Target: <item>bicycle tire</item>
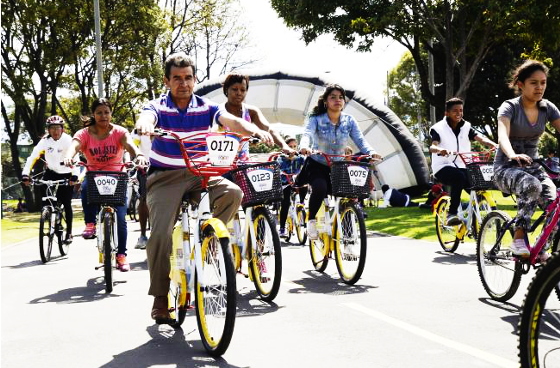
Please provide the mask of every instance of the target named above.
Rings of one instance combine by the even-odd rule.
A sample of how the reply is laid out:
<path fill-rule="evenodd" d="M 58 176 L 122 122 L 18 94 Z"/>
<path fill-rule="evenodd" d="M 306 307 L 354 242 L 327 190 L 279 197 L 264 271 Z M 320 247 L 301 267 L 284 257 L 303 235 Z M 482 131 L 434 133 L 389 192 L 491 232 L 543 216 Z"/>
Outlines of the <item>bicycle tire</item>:
<path fill-rule="evenodd" d="M 63 236 L 65 228 L 62 223 L 63 220 L 66 221 L 63 215 L 64 211 L 64 207 L 62 206 L 58 208 L 57 213 L 57 225 L 58 223 L 57 231 L 58 245 L 61 256 L 64 256 L 68 255 L 70 245 L 65 242 Z"/>
<path fill-rule="evenodd" d="M 365 224 L 362 212 L 358 209 L 354 203 L 349 202 L 343 205 L 340 212 L 340 220 L 342 231 L 338 229 L 338 221 L 334 221 L 334 233 L 333 231 L 335 254 L 335 261 L 340 276 L 344 283 L 351 285 L 355 284 L 361 276 L 365 267 L 365 263 L 367 252 L 367 240 Z M 359 253 L 355 254 L 358 249 Z"/>
<path fill-rule="evenodd" d="M 288 216 L 287 216 L 285 225 L 286 233 L 287 234 L 284 238 L 285 242 L 289 242 L 291 238 L 293 233 L 296 231 L 294 231 L 295 226 L 293 222 L 293 220 L 291 216 L 291 212 L 289 210 Z"/>
<path fill-rule="evenodd" d="M 510 247 L 513 237 L 513 228 L 507 228 L 499 244 L 496 244 L 499 234 L 503 231 L 502 227 L 512 219 L 507 213 L 500 211 L 492 211 L 487 215 L 482 224 L 479 238 L 477 242 L 477 248 L 476 253 L 478 274 L 485 290 L 492 299 L 503 302 L 509 300 L 516 292 L 520 284 L 522 273 L 522 267 L 521 263 L 513 257 Z"/>
<path fill-rule="evenodd" d="M 206 225 L 201 249 L 202 269 L 206 285 L 201 287 L 199 280 L 198 269 L 195 273 L 196 316 L 198 328 L 205 349 L 211 356 L 220 356 L 227 350 L 233 335 L 236 311 L 236 284 L 234 267 L 228 238 L 219 238 L 211 225 Z M 221 280 L 225 280 L 225 285 L 222 284 Z M 215 319 L 213 313 L 218 314 Z M 215 323 L 220 326 L 214 328 Z"/>
<path fill-rule="evenodd" d="M 39 228 L 39 248 L 41 261 L 45 263 L 49 262 L 51 258 L 52 246 L 54 235 L 51 224 L 52 212 L 51 207 L 44 207 L 41 214 Z"/>
<path fill-rule="evenodd" d="M 328 251 L 329 247 L 324 243 L 324 239 L 319 232 L 319 238 L 314 240 L 310 238 L 309 244 L 311 259 L 314 269 L 318 272 L 324 272 L 328 264 L 329 259 L 328 256 Z"/>
<path fill-rule="evenodd" d="M 551 235 L 552 239 L 552 244 L 550 247 L 550 251 L 552 255 L 558 253 L 560 253 L 560 232 L 557 224 L 557 227 Z M 560 300 L 560 284 L 558 284 L 555 288 L 556 294 L 559 300 Z"/>
<path fill-rule="evenodd" d="M 112 263 L 113 255 L 113 251 L 112 242 L 114 241 L 113 236 L 113 220 L 112 216 L 109 212 L 105 212 L 102 217 L 102 221 L 103 247 L 103 264 L 105 283 L 105 287 L 106 293 L 111 293 L 113 289 L 113 267 Z"/>
<path fill-rule="evenodd" d="M 492 211 L 497 209 L 496 206 L 490 206 L 490 205 L 484 196 L 478 196 L 478 202 L 480 215 L 482 222 L 488 214 Z M 472 230 L 473 239 L 477 240 L 480 232 L 481 223 L 479 224 L 477 219 L 473 213 Z"/>
<path fill-rule="evenodd" d="M 252 274 L 252 280 L 255 286 L 257 292 L 261 299 L 268 302 L 272 301 L 277 296 L 281 282 L 282 272 L 282 257 L 279 237 L 271 214 L 267 208 L 260 206 L 254 208 L 252 226 L 254 227 L 257 244 L 253 247 L 250 231 L 248 237 L 248 248 L 249 270 Z M 262 274 L 264 269 L 267 274 Z"/>
<path fill-rule="evenodd" d="M 128 212 L 129 218 L 133 221 L 137 222 L 138 220 L 137 203 L 138 197 L 136 192 L 133 188 L 131 198 L 129 203 Z"/>
<path fill-rule="evenodd" d="M 460 243 L 460 239 L 456 235 L 459 225 L 455 226 L 446 226 L 447 216 L 449 208 L 449 200 L 443 198 L 439 203 L 436 210 L 435 219 L 436 232 L 439 243 L 443 250 L 446 252 L 452 253 L 456 251 Z"/>
<path fill-rule="evenodd" d="M 173 327 L 177 327 L 181 326 L 185 319 L 188 307 L 188 303 L 187 290 L 188 290 L 187 283 L 186 274 L 184 270 L 177 270 L 180 281 L 173 278 L 170 281 L 170 289 L 168 295 L 168 306 L 170 317 L 169 325 Z"/>
<path fill-rule="evenodd" d="M 519 335 L 519 341 L 518 345 L 521 368 L 547 368 L 560 366 L 560 303 L 555 297 L 549 298 L 560 282 L 560 255 L 554 254 L 544 266 L 540 267 L 530 284 L 521 308 L 521 314 L 518 325 Z"/>
<path fill-rule="evenodd" d="M 303 205 L 298 205 L 296 209 L 296 213 L 297 223 L 295 224 L 296 234 L 300 245 L 305 245 L 305 244 L 307 240 L 306 223 L 305 223 L 307 215 Z"/>

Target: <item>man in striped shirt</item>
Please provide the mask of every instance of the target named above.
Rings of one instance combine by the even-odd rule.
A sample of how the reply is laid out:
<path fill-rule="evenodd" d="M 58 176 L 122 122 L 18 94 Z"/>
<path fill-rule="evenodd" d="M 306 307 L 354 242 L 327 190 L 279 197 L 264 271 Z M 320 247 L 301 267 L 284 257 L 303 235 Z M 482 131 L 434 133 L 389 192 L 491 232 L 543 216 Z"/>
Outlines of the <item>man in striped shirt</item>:
<path fill-rule="evenodd" d="M 151 314 L 156 323 L 166 323 L 169 319 L 167 296 L 169 289 L 169 276 L 170 268 L 169 257 L 172 241 L 172 232 L 177 212 L 180 205 L 183 193 L 200 190 L 200 179 L 187 170 L 176 141 L 160 137 L 154 137 L 150 154 L 150 170 L 147 182 L 147 201 L 152 229 L 147 246 L 147 253 L 150 276 L 149 294 L 155 296 Z M 171 54 L 166 60 L 164 82 L 169 91 L 159 98 L 149 102 L 144 108 L 136 124 L 137 131 L 141 134 L 152 133 L 155 127 L 172 131 L 182 136 L 207 132 L 216 114 L 216 121 L 229 130 L 245 135 L 259 137 L 264 143 L 272 144 L 273 140 L 269 132 L 260 130 L 257 126 L 218 109 L 218 105 L 193 94 L 196 78 L 196 68 L 194 62 L 184 53 Z M 227 224 L 238 209 L 242 198 L 242 192 L 236 185 L 225 179 L 216 177 L 211 179 L 208 184 L 213 215 Z"/>

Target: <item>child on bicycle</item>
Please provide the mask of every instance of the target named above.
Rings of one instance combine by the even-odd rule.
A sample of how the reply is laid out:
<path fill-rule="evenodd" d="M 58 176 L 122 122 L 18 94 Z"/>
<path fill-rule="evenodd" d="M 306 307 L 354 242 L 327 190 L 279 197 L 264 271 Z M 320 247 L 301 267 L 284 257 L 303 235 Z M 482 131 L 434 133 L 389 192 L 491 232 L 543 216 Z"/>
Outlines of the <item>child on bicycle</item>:
<path fill-rule="evenodd" d="M 528 257 L 530 252 L 526 244 L 526 233 L 530 226 L 531 218 L 538 204 L 545 205 L 556 198 L 556 188 L 552 181 L 540 166 L 532 161 L 538 157 L 538 145 L 540 137 L 544 132 L 546 123 L 549 122 L 560 132 L 560 112 L 554 104 L 543 98 L 547 82 L 548 69 L 543 63 L 533 60 L 527 60 L 514 71 L 510 87 L 516 91 L 520 96 L 503 102 L 498 111 L 498 127 L 499 149 L 496 155 L 494 165 L 494 180 L 498 189 L 506 193 L 516 194 L 518 211 L 516 218 L 514 238 L 511 248 L 514 254 L 523 257 Z M 543 252 L 539 257 L 541 261 L 545 261 L 548 256 L 548 252 Z"/>
<path fill-rule="evenodd" d="M 318 103 L 312 111 L 304 127 L 304 132 L 300 144 L 300 153 L 309 156 L 297 180 L 298 185 L 309 183 L 312 189 L 309 201 L 309 220 L 307 226 L 307 232 L 310 239 L 314 240 L 318 238 L 316 215 L 320 208 L 324 199 L 331 190 L 330 169 L 324 157 L 319 154 L 312 154 L 312 150 L 318 150 L 326 154 L 341 155 L 341 157 L 333 157 L 334 160 L 343 160 L 344 151 L 350 137 L 358 147 L 361 152 L 365 152 L 373 158 L 381 158 L 366 141 L 354 117 L 343 112 L 346 102 L 346 92 L 340 85 L 332 84 L 327 86 L 324 92 L 319 98 Z"/>
<path fill-rule="evenodd" d="M 30 173 L 33 167 L 42 154 L 45 158 L 46 166 L 42 180 L 53 180 L 70 179 L 69 185 L 59 186 L 56 194 L 58 203 L 63 205 L 65 214 L 66 224 L 66 236 L 64 241 L 67 245 L 73 242 L 72 231 L 73 213 L 71 203 L 73 192 L 73 183 L 77 181 L 77 176 L 79 172 L 79 168 L 72 169 L 60 164 L 72 142 L 72 137 L 64 132 L 64 121 L 62 117 L 54 115 L 47 119 L 46 124 L 48 134 L 44 136 L 34 148 L 31 154 L 28 158 L 22 173 L 22 181 L 25 185 L 29 185 L 30 181 Z M 45 197 L 46 193 L 46 186 L 41 186 L 41 197 Z"/>
<path fill-rule="evenodd" d="M 123 156 L 125 148 L 136 160 L 139 166 L 147 166 L 147 160 L 134 144 L 130 135 L 125 128 L 111 123 L 112 115 L 112 106 L 108 99 L 102 98 L 93 101 L 91 108 L 92 116 L 83 118 L 85 127 L 75 134 L 64 161 L 67 166 L 73 166 L 72 158 L 78 152 L 83 152 L 88 162 L 88 171 L 123 171 Z M 130 271 L 130 266 L 126 260 L 127 242 L 126 205 L 116 206 L 118 235 L 117 268 L 122 272 Z M 98 206 L 88 204 L 87 195 L 87 179 L 82 182 L 81 196 L 86 227 L 81 236 L 85 239 L 95 238 L 96 230 L 96 217 L 98 210 Z"/>
<path fill-rule="evenodd" d="M 285 156 L 280 155 L 277 160 L 282 174 L 281 176 L 283 191 L 283 198 L 281 203 L 280 216 L 280 230 L 279 237 L 286 237 L 287 233 L 285 228 L 288 212 L 290 205 L 290 199 L 292 191 L 294 190 L 292 186 L 294 182 L 293 178 L 299 173 L 303 165 L 304 159 L 302 156 L 293 156 L 295 155 Z M 296 150 L 297 148 L 297 140 L 293 137 L 288 137 L 284 140 L 291 149 Z M 300 204 L 304 201 L 307 191 L 307 187 L 301 187 L 299 190 Z M 290 181 L 289 175 L 292 177 Z"/>
<path fill-rule="evenodd" d="M 462 191 L 467 188 L 468 184 L 466 166 L 462 159 L 457 155 L 451 155 L 452 152 L 466 153 L 471 151 L 471 141 L 475 140 L 491 148 L 497 148 L 497 144 L 475 131 L 469 122 L 463 119 L 463 100 L 455 97 L 445 102 L 445 118 L 431 127 L 430 132 L 432 143 L 428 151 L 432 153 L 432 171 L 437 180 L 443 184 L 451 186 L 450 197 L 450 203 L 446 226 L 455 226 L 461 224 L 461 220 L 457 215 Z"/>

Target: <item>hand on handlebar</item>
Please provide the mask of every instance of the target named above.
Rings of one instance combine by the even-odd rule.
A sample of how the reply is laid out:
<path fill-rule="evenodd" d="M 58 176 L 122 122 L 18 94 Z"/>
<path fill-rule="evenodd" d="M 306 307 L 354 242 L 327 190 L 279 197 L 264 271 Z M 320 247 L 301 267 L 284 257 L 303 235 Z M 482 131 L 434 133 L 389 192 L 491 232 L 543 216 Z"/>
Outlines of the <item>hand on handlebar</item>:
<path fill-rule="evenodd" d="M 446 157 L 453 153 L 444 148 L 443 148 L 441 149 L 440 149 L 438 153 L 437 154 L 437 155 L 445 157 Z"/>
<path fill-rule="evenodd" d="M 374 161 L 374 162 L 378 161 L 382 161 L 383 159 L 383 157 L 377 153 L 373 153 L 369 155 L 370 159 L 370 161 Z"/>
<path fill-rule="evenodd" d="M 300 154 L 304 155 L 308 155 L 312 153 L 312 151 L 306 148 L 301 148 L 300 150 Z"/>
<path fill-rule="evenodd" d="M 258 138 L 265 144 L 271 146 L 274 144 L 274 141 L 271 134 L 268 132 L 261 130 L 257 130 L 257 131 L 253 133 L 253 136 Z"/>
<path fill-rule="evenodd" d="M 141 155 L 137 155 L 134 160 L 136 166 L 142 167 L 143 168 L 148 166 L 149 162 L 149 161 L 145 156 L 140 154 Z"/>
<path fill-rule="evenodd" d="M 152 123 L 140 120 L 136 124 L 135 128 L 137 132 L 138 135 L 152 135 L 154 132 L 155 127 Z"/>

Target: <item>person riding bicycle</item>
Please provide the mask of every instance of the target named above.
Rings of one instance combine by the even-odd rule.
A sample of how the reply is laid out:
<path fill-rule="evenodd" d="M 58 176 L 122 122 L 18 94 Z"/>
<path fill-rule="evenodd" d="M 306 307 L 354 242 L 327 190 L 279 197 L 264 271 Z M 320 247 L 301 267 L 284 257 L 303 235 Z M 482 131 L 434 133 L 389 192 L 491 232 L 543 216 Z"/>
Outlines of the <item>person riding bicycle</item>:
<path fill-rule="evenodd" d="M 259 108 L 255 106 L 244 103 L 249 87 L 249 76 L 238 73 L 229 73 L 223 84 L 223 92 L 227 99 L 225 103 L 219 105 L 220 111 L 226 111 L 231 114 L 248 122 L 256 125 L 259 129 L 270 133 L 275 144 L 281 148 L 284 153 L 289 154 L 295 153 L 284 140 L 278 132 L 270 127 L 270 124 Z M 249 156 L 249 142 L 245 142 L 239 153 L 238 162 L 248 161 Z M 222 115 L 216 113 L 213 128 L 218 131 L 226 131 L 216 118 Z M 226 179 L 232 180 L 226 174 Z"/>
<path fill-rule="evenodd" d="M 462 159 L 457 155 L 451 155 L 452 152 L 466 153 L 471 151 L 471 141 L 474 140 L 492 148 L 497 148 L 497 144 L 475 131 L 469 122 L 463 119 L 463 109 L 464 101 L 456 97 L 445 102 L 445 118 L 440 121 L 430 128 L 430 134 L 432 142 L 428 151 L 432 153 L 432 171 L 435 177 L 442 183 L 451 187 L 450 194 L 450 205 L 446 225 L 451 226 L 459 225 L 462 221 L 457 215 L 462 191 L 468 187 L 468 182 L 466 166 Z"/>
<path fill-rule="evenodd" d="M 304 159 L 302 156 L 296 156 L 292 155 L 284 156 L 281 155 L 276 159 L 280 167 L 283 192 L 283 198 L 281 203 L 280 216 L 280 230 L 279 237 L 286 237 L 287 234 L 285 226 L 290 205 L 291 194 L 293 190 L 293 180 L 289 181 L 288 174 L 293 177 L 299 173 L 303 165 Z M 287 137 L 285 140 L 289 147 L 295 151 L 297 148 L 297 140 L 293 137 Z M 307 187 L 300 187 L 299 192 L 300 203 L 304 202 L 307 191 Z"/>
<path fill-rule="evenodd" d="M 137 177 L 139 185 L 139 192 L 138 219 L 140 226 L 140 235 L 135 248 L 138 249 L 146 249 L 148 238 L 146 234 L 149 211 L 146 201 L 147 193 L 146 185 L 147 179 L 147 170 L 142 169 L 137 171 Z M 149 157 L 151 149 L 151 138 L 145 135 L 139 135 L 134 129 L 131 135 L 135 144 L 140 150 L 145 157 Z"/>
<path fill-rule="evenodd" d="M 339 84 L 331 84 L 326 86 L 324 93 L 319 97 L 318 103 L 312 111 L 304 127 L 304 131 L 300 143 L 300 154 L 310 155 L 307 159 L 296 183 L 298 187 L 309 182 L 312 191 L 309 200 L 309 220 L 307 224 L 307 232 L 310 239 L 314 240 L 318 238 L 316 215 L 320 208 L 324 199 L 331 190 L 330 168 L 327 164 L 325 157 L 320 154 L 312 154 L 312 150 L 335 155 L 344 155 L 344 151 L 350 137 L 357 146 L 361 152 L 365 152 L 373 158 L 381 158 L 366 141 L 354 117 L 343 112 L 346 102 L 346 92 Z M 343 160 L 345 157 L 333 157 L 333 160 Z"/>
<path fill-rule="evenodd" d="M 147 160 L 134 144 L 130 135 L 125 128 L 111 123 L 112 117 L 112 106 L 108 99 L 102 98 L 93 101 L 91 108 L 92 116 L 82 118 L 85 127 L 75 134 L 64 160 L 67 166 L 74 166 L 73 159 L 77 152 L 83 152 L 88 162 L 87 171 L 123 171 L 123 156 L 125 148 L 131 154 L 132 158 L 137 160 L 138 166 L 147 165 Z M 117 268 L 123 272 L 130 271 L 130 266 L 126 260 L 127 242 L 126 205 L 116 206 L 118 235 Z M 87 195 L 87 178 L 82 182 L 81 197 L 86 227 L 82 234 L 83 239 L 92 239 L 96 233 L 96 218 L 100 206 L 88 204 Z"/>
<path fill-rule="evenodd" d="M 172 243 L 172 232 L 178 210 L 184 193 L 200 191 L 202 178 L 197 177 L 188 170 L 180 153 L 180 149 L 175 141 L 156 136 L 152 142 L 152 148 L 150 154 L 150 167 L 147 184 L 147 201 L 152 229 L 147 248 L 148 263 L 150 274 L 150 285 L 148 293 L 154 297 L 151 316 L 155 321 L 167 320 L 169 316 L 167 296 L 169 289 L 170 256 Z M 170 91 L 160 97 L 151 101 L 145 106 L 136 124 L 139 135 L 153 133 L 156 127 L 182 134 L 204 133 L 208 132 L 216 115 L 216 119 L 224 128 L 249 136 L 253 135 L 259 137 L 265 144 L 271 144 L 273 140 L 270 133 L 260 130 L 257 126 L 220 109 L 218 105 L 194 94 L 193 90 L 196 82 L 196 67 L 192 59 L 182 52 L 169 55 L 164 64 L 164 82 Z M 208 186 L 213 215 L 226 224 L 238 210 L 243 196 L 241 189 L 233 183 L 221 177 L 214 177 L 209 180 Z"/>
<path fill-rule="evenodd" d="M 43 137 L 34 148 L 31 154 L 28 158 L 22 172 L 22 181 L 25 185 L 29 185 L 30 181 L 30 173 L 33 167 L 39 158 L 44 155 L 46 164 L 46 168 L 43 176 L 43 180 L 55 180 L 70 179 L 69 185 L 59 186 L 56 194 L 58 203 L 63 205 L 65 214 L 66 224 L 66 236 L 64 242 L 69 245 L 73 239 L 72 233 L 73 213 L 71 203 L 73 192 L 73 183 L 77 181 L 77 176 L 79 173 L 79 168 L 70 169 L 60 163 L 65 156 L 66 152 L 71 145 L 72 137 L 64 132 L 64 118 L 54 115 L 45 120 L 48 134 Z M 41 197 L 45 197 L 47 188 L 44 186 L 41 187 Z"/>
<path fill-rule="evenodd" d="M 533 60 L 527 60 L 514 71 L 510 86 L 520 96 L 503 102 L 498 111 L 498 135 L 500 147 L 496 155 L 494 165 L 494 180 L 498 189 L 506 193 L 516 194 L 518 210 L 516 220 L 514 238 L 511 248 L 515 255 L 526 257 L 530 255 L 525 239 L 527 231 L 530 227 L 531 218 L 538 204 L 544 206 L 556 198 L 556 188 L 552 181 L 539 164 L 533 162 L 538 156 L 538 145 L 540 137 L 544 132 L 546 123 L 550 122 L 556 130 L 560 131 L 560 112 L 554 104 L 543 98 L 547 82 L 548 69 L 543 63 Z M 549 254 L 545 252 L 540 257 L 541 261 L 545 261 Z"/>

